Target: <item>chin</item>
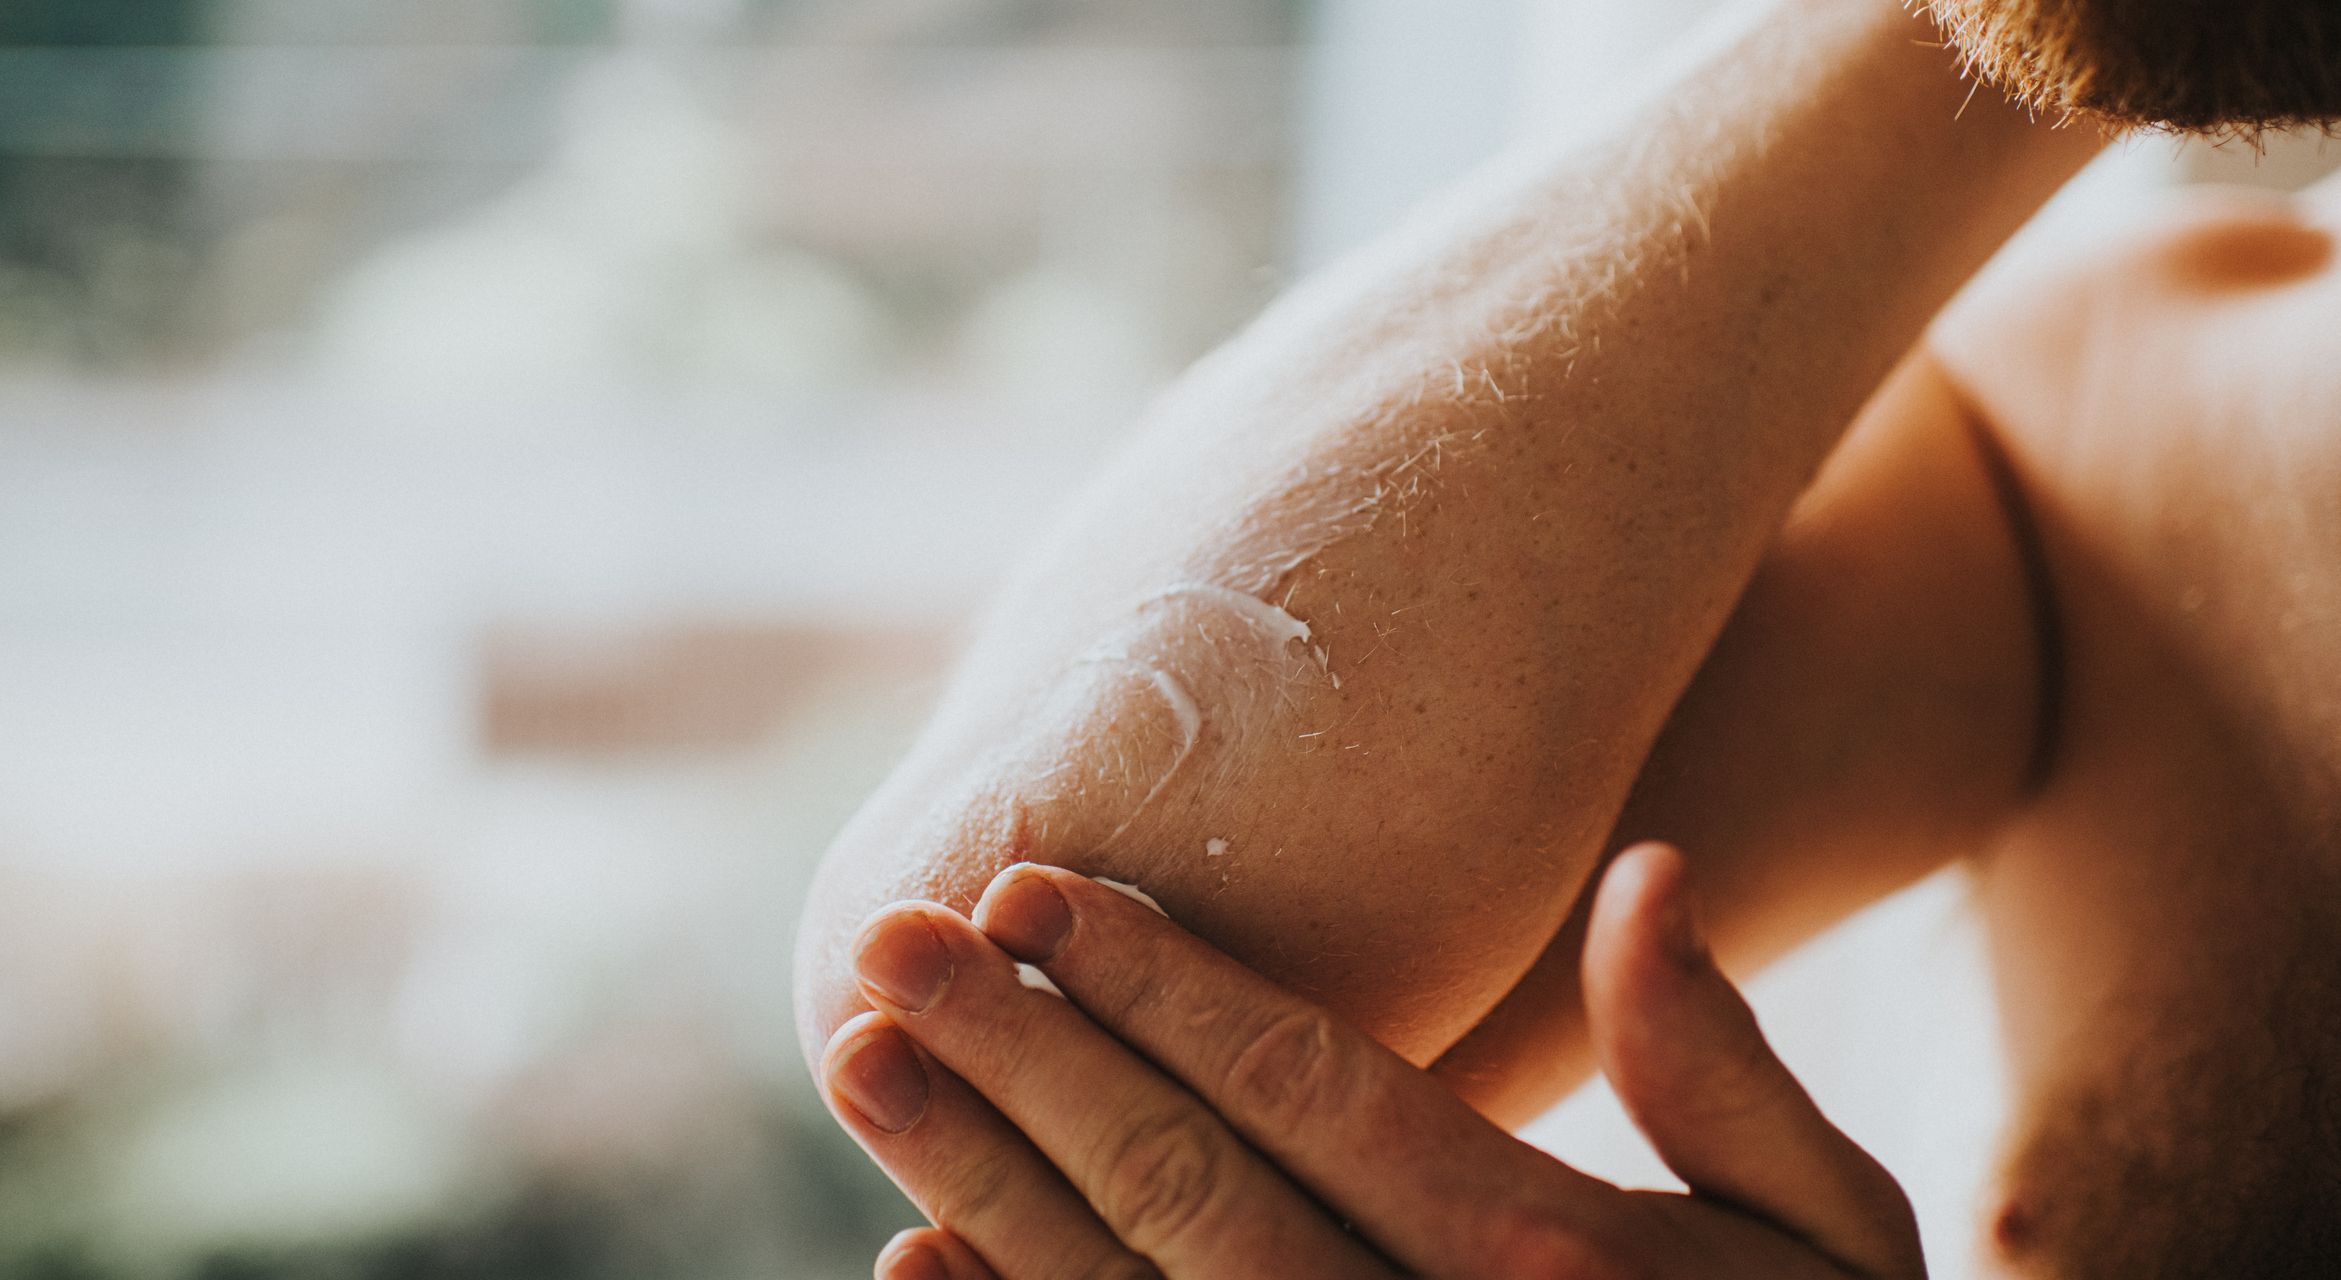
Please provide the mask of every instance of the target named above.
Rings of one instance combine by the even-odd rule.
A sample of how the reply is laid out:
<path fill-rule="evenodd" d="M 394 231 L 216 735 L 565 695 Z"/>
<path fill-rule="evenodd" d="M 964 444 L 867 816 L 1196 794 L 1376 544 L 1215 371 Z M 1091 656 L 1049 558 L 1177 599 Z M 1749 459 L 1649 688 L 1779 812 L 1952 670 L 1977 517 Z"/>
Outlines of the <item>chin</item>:
<path fill-rule="evenodd" d="M 2262 129 L 2323 126 L 2341 117 L 2341 0 L 1926 0 L 1928 8 L 1975 74 L 2027 106 L 2048 114 L 2093 120 L 2115 128 L 2251 135 Z"/>

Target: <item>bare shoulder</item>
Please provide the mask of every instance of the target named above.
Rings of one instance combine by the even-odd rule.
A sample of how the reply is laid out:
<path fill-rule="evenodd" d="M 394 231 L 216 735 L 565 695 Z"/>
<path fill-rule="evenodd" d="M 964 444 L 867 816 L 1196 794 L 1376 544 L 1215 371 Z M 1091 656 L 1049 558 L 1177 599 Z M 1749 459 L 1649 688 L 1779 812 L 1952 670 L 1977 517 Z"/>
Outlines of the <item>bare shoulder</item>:
<path fill-rule="evenodd" d="M 2219 369 L 2261 365 L 2282 368 L 2303 340 L 2324 338 L 2341 314 L 2341 273 L 2335 270 L 2337 233 L 2341 233 L 2341 187 L 2296 195 L 2236 187 L 2201 187 L 2166 193 L 2102 217 L 2065 223 L 2021 239 L 1989 267 L 1936 324 L 1928 344 L 1985 412 L 2018 432 L 2047 416 L 2069 429 L 2076 401 L 2106 395 L 2109 380 L 2152 384 L 2160 396 L 2206 368 L 2204 356 L 2215 353 Z M 2294 325 L 2327 317 L 2305 333 Z M 2213 375 L 2209 390 L 2226 384 Z"/>
<path fill-rule="evenodd" d="M 1983 276 L 1993 300 L 2005 304 L 2013 294 L 2032 293 L 2049 306 L 2074 291 L 2125 290 L 2174 304 L 2208 300 L 2250 290 L 2300 284 L 2322 271 L 2330 259 L 2335 216 L 2341 213 L 2341 186 L 2294 192 L 2230 185 L 2199 185 L 2156 192 L 2092 218 L 2051 219 L 2039 234 L 2022 238 Z M 2025 277 L 2052 286 L 2052 292 L 2028 289 L 2010 277 Z"/>

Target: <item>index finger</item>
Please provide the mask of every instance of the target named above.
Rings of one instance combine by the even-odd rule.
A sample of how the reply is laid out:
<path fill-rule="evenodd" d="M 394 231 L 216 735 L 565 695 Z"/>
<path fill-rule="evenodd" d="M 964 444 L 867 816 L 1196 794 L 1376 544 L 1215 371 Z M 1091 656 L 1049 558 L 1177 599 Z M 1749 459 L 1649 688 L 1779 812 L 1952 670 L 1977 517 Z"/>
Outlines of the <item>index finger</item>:
<path fill-rule="evenodd" d="M 1316 1006 L 1276 986 L 1123 892 L 1059 868 L 1022 864 L 1000 873 L 980 900 L 973 918 L 1003 949 L 1040 968 L 1088 1014 L 1201 1096 L 1236 1130 L 1393 1257 L 1424 1275 L 1565 1274 L 1536 1268 L 1588 1258 L 1625 1208 L 1623 1192 L 1566 1166 L 1495 1127 L 1430 1076 Z"/>

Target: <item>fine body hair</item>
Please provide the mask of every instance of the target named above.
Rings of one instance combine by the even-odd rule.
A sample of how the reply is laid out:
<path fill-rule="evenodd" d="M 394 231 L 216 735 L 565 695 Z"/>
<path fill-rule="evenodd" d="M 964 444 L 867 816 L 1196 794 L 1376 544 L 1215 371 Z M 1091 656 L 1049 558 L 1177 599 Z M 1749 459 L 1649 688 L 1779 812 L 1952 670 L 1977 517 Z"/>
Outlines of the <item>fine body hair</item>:
<path fill-rule="evenodd" d="M 2035 109 L 2056 116 L 2076 116 L 2116 127 L 2252 136 L 2262 129 L 2325 125 L 2341 116 L 2341 0 L 1925 0 L 1926 6 L 1976 75 Z"/>

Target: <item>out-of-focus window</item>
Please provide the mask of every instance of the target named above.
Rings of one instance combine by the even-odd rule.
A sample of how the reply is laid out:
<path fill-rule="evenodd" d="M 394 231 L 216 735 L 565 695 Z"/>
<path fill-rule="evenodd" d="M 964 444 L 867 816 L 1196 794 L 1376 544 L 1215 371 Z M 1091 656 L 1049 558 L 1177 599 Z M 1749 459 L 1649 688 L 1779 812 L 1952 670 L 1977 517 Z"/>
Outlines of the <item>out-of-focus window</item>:
<path fill-rule="evenodd" d="M 1169 376 L 1250 314 L 1284 279 L 1309 16 L 1280 0 L 82 0 L 0 6 L 0 1275 L 19 1276 L 851 1277 L 912 1213 L 823 1115 L 800 1066 L 788 1001 L 788 943 L 810 861 L 916 725 L 955 630 L 1009 556 Z"/>

